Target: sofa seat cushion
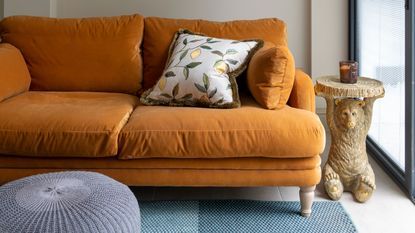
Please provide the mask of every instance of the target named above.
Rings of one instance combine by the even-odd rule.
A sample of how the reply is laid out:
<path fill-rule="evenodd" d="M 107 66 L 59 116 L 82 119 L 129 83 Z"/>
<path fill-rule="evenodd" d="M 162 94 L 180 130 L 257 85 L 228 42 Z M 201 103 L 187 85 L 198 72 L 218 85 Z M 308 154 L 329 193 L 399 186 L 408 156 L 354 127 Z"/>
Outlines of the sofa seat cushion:
<path fill-rule="evenodd" d="M 157 106 L 138 106 L 134 111 L 129 121 L 120 133 L 119 143 L 120 151 L 119 158 L 124 159 L 157 157 L 162 158 L 215 158 L 248 157 L 297 158 L 311 157 L 321 153 L 324 149 L 325 139 L 324 129 L 317 115 L 309 111 L 292 108 L 287 106 L 279 110 L 267 110 L 262 108 L 250 97 L 242 97 L 242 107 L 235 109 L 215 109 Z"/>
<path fill-rule="evenodd" d="M 0 154 L 35 156 L 74 157 L 104 157 L 117 155 L 118 147 L 117 141 L 120 130 L 125 124 L 138 101 L 137 97 L 125 94 L 107 93 L 69 92 L 27 92 L 6 100 L 0 103 Z"/>

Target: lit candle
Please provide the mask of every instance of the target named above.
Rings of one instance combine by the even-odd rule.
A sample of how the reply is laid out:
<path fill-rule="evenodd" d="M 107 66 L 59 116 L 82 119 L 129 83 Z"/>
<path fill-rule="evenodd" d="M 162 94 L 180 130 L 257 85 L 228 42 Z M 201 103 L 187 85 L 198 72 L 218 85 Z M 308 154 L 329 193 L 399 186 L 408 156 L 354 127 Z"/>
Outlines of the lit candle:
<path fill-rule="evenodd" d="M 358 63 L 354 61 L 341 61 L 339 62 L 340 70 L 340 81 L 343 83 L 347 83 L 352 84 L 357 82 L 358 72 Z"/>

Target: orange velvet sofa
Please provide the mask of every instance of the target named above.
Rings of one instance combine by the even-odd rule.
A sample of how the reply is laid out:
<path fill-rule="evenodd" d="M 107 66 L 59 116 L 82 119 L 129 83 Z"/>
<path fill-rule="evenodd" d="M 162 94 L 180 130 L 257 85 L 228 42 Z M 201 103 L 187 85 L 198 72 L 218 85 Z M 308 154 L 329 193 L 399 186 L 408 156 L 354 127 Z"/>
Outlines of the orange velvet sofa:
<path fill-rule="evenodd" d="M 0 22 L 0 34 L 2 42 L 0 46 L 0 185 L 18 178 L 39 173 L 66 170 L 85 170 L 99 172 L 132 186 L 299 186 L 303 216 L 310 215 L 315 185 L 319 183 L 321 175 L 320 156 L 325 146 L 325 134 L 323 126 L 315 112 L 315 101 L 312 81 L 308 75 L 297 68 L 293 87 L 286 106 L 278 110 L 267 110 L 258 105 L 247 90 L 243 88 L 244 76 L 238 77 L 242 107 L 234 109 L 217 109 L 182 107 L 146 106 L 140 104 L 138 96 L 155 83 L 162 72 L 171 40 L 178 29 L 184 28 L 216 37 L 239 39 L 259 38 L 282 46 L 287 46 L 286 25 L 278 19 L 247 20 L 226 22 L 212 22 L 201 20 L 183 20 L 132 15 L 126 16 L 79 19 L 58 19 L 22 16 L 7 17 Z"/>

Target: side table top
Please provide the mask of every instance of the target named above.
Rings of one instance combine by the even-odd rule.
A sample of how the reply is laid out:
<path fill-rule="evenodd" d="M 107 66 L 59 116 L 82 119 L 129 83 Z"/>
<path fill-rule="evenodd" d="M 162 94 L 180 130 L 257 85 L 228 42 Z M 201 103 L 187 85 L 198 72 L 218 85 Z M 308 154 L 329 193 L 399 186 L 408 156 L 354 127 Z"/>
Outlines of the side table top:
<path fill-rule="evenodd" d="M 362 98 L 372 97 L 383 96 L 385 91 L 384 90 L 383 84 L 381 81 L 365 77 L 358 77 L 357 82 L 358 83 L 352 84 L 341 83 L 339 76 L 324 76 L 316 79 L 315 91 L 316 95 L 324 97 L 336 97 L 355 98 L 364 97 Z"/>

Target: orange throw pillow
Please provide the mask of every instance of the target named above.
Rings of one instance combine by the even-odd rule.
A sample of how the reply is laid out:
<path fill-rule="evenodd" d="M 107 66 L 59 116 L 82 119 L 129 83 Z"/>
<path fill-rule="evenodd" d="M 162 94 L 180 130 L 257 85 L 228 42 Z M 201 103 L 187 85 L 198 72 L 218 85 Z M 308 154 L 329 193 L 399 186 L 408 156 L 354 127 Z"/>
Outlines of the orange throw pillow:
<path fill-rule="evenodd" d="M 293 56 L 287 46 L 275 46 L 270 43 L 266 43 L 264 47 L 257 52 L 252 58 L 248 67 L 247 74 L 247 81 L 249 90 L 257 102 L 263 107 L 269 109 L 279 109 L 285 106 L 288 100 L 294 83 L 295 71 L 295 65 Z"/>
<path fill-rule="evenodd" d="M 31 81 L 29 72 L 23 57 L 18 49 L 11 45 L 5 43 L 1 43 L 0 46 L 0 102 L 10 97 L 17 95 L 26 91 L 29 89 L 30 81 Z"/>

